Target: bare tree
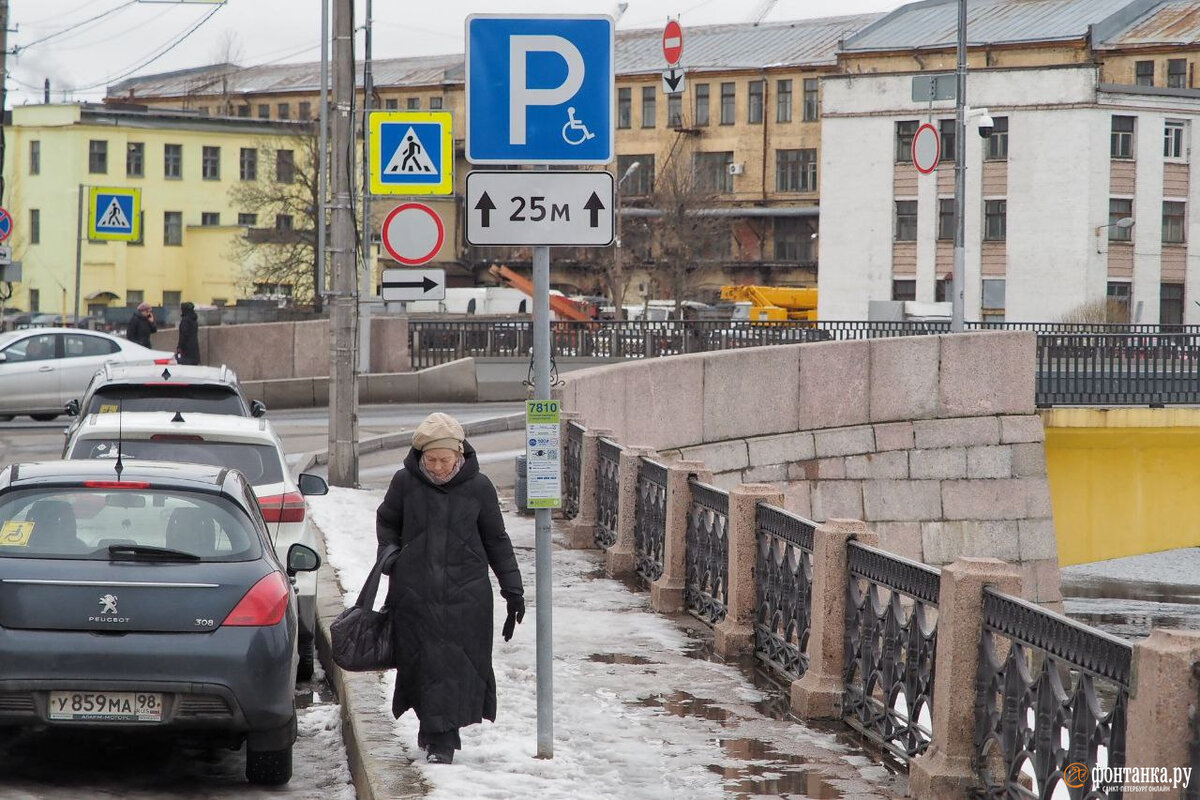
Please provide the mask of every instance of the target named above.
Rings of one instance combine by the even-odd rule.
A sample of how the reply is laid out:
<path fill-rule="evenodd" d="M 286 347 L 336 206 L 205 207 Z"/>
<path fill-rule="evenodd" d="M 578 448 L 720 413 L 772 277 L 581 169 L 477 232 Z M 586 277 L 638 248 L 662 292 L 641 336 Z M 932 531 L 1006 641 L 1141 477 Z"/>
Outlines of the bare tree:
<path fill-rule="evenodd" d="M 239 181 L 230 191 L 231 204 L 242 213 L 255 215 L 255 222 L 233 241 L 231 258 L 243 266 L 243 281 L 248 284 L 290 285 L 293 303 L 304 305 L 311 304 L 314 311 L 320 312 L 322 304 L 321 293 L 316 291 L 317 250 L 318 168 L 318 138 L 311 132 L 303 136 L 272 138 L 258 142 L 256 179 Z"/>

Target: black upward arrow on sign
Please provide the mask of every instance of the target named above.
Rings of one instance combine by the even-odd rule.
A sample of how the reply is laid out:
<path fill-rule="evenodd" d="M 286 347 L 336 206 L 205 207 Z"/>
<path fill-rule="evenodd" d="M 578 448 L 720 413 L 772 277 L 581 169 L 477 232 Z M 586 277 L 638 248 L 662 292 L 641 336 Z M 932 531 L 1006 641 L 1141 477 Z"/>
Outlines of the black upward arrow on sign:
<path fill-rule="evenodd" d="M 669 70 L 669 74 L 664 76 L 664 80 L 672 92 L 675 92 L 680 82 L 683 78 L 685 74 L 681 73 L 677 75 L 675 67 L 671 67 Z"/>
<path fill-rule="evenodd" d="M 428 277 L 424 277 L 419 281 L 383 281 L 381 285 L 383 289 L 403 289 L 420 288 L 425 293 L 438 286 L 437 282 Z"/>
<path fill-rule="evenodd" d="M 590 197 L 583 207 L 590 212 L 590 228 L 597 228 L 599 223 L 599 212 L 605 208 L 604 204 L 596 192 L 593 191 Z"/>
<path fill-rule="evenodd" d="M 486 228 L 490 226 L 490 213 L 497 208 L 486 191 L 485 191 L 475 205 L 475 209 L 481 211 L 481 225 Z"/>

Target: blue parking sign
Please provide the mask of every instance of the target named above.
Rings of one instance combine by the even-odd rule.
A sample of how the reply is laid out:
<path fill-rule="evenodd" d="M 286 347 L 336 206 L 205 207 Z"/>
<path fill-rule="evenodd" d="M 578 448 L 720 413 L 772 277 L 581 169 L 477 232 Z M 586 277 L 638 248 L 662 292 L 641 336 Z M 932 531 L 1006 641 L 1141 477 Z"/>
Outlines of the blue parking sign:
<path fill-rule="evenodd" d="M 593 15 L 565 16 L 472 15 L 467 18 L 466 97 L 467 109 L 466 156 L 469 162 L 480 164 L 607 164 L 614 158 L 614 23 L 610 17 Z"/>

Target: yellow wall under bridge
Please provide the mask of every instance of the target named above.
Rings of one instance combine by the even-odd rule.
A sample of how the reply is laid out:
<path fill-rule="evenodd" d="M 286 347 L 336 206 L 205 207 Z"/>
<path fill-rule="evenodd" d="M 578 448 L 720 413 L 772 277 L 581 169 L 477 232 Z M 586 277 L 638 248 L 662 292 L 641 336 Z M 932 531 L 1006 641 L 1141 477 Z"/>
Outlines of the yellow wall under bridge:
<path fill-rule="evenodd" d="M 1058 409 L 1043 411 L 1048 472 L 1061 566 L 1200 545 L 1200 409 L 1119 408 L 1115 409 Z"/>

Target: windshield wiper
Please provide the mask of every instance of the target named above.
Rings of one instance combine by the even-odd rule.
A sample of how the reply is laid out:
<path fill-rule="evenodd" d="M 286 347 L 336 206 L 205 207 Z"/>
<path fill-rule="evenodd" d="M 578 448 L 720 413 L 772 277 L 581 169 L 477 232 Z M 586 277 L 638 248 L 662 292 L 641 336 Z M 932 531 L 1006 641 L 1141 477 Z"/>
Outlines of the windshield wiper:
<path fill-rule="evenodd" d="M 180 561 L 197 562 L 202 560 L 200 556 L 180 550 L 142 545 L 114 544 L 108 547 L 109 557 L 115 560 L 152 561 Z"/>

